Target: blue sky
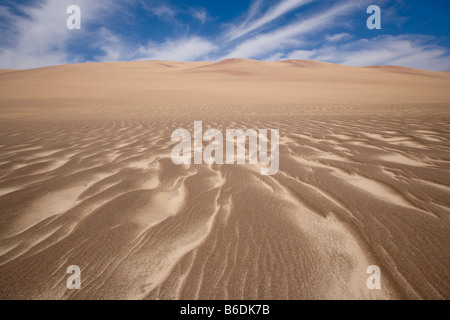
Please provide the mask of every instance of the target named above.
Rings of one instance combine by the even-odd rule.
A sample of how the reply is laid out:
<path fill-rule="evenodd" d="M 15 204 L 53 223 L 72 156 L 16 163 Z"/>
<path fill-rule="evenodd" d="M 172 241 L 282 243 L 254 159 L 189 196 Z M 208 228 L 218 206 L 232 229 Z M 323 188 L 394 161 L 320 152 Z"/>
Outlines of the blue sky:
<path fill-rule="evenodd" d="M 69 63 L 115 61 L 156 60 L 201 61 L 217 61 L 228 58 L 243 58 L 265 60 L 309 59 L 355 66 L 380 65 L 397 65 L 442 71 L 450 71 L 450 36 L 448 22 L 450 11 L 450 1 L 446 0 L 228 0 L 24 0 L 0 0 L 0 68 L 23 69 Z M 82 13 L 82 30 L 67 30 L 67 7 L 72 4 L 79 5 Z M 370 30 L 365 26 L 369 16 L 366 12 L 368 5 L 378 5 L 382 12 L 382 30 Z"/>

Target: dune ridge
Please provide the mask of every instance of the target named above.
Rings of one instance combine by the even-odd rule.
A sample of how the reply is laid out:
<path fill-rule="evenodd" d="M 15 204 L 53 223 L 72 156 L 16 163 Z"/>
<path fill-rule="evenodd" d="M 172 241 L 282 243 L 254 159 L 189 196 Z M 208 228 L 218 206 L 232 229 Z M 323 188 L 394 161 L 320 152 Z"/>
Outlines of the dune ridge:
<path fill-rule="evenodd" d="M 0 73 L 0 299 L 450 299 L 450 73 L 386 66 L 355 68 L 311 61 L 267 62 L 233 59 L 216 63 L 155 61 L 80 64 Z M 181 127 L 193 132 L 194 121 L 203 121 L 203 128 L 280 129 L 280 172 L 274 176 L 260 176 L 258 167 L 247 165 L 174 165 L 170 157 L 172 148 L 171 133 Z M 66 268 L 76 264 L 82 269 L 82 291 L 69 291 L 66 287 Z M 367 290 L 367 266 L 376 264 L 382 268 L 382 291 Z"/>

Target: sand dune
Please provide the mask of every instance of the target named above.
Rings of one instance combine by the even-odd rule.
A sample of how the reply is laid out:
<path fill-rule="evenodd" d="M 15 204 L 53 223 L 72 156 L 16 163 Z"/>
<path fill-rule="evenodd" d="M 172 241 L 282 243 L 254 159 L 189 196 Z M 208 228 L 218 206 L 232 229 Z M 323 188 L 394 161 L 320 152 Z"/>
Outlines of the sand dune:
<path fill-rule="evenodd" d="M 311 61 L 264 62 L 233 59 L 214 63 L 206 62 L 188 63 L 156 61 L 70 65 L 4 73 L 0 73 L 0 299 L 404 299 L 450 299 L 450 73 L 385 66 L 355 68 Z M 251 165 L 174 165 L 170 157 L 172 149 L 171 133 L 179 127 L 192 131 L 195 120 L 202 120 L 204 128 L 280 129 L 280 172 L 274 176 L 263 176 Z M 66 287 L 66 268 L 74 264 L 82 269 L 82 291 L 69 291 Z M 382 268 L 382 291 L 368 291 L 366 269 L 371 264 Z"/>

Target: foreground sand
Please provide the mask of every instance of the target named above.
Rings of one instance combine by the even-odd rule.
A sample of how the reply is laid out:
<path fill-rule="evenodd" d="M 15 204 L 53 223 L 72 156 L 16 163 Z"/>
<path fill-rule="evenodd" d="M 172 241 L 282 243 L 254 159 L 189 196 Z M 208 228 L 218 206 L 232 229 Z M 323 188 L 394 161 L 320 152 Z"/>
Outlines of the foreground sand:
<path fill-rule="evenodd" d="M 0 299 L 84 299 L 88 298 L 165 299 L 450 299 L 450 74 L 393 67 L 354 68 L 307 61 L 270 62 L 229 60 L 217 63 L 146 62 L 72 65 L 0 74 Z M 171 132 L 180 127 L 192 130 L 194 120 L 203 120 L 204 128 L 281 129 L 280 172 L 274 177 L 261 176 L 256 166 L 173 166 Z M 74 264 L 82 269 L 82 291 L 66 290 L 66 268 Z M 367 266 L 378 265 L 382 268 L 382 291 L 367 290 Z"/>

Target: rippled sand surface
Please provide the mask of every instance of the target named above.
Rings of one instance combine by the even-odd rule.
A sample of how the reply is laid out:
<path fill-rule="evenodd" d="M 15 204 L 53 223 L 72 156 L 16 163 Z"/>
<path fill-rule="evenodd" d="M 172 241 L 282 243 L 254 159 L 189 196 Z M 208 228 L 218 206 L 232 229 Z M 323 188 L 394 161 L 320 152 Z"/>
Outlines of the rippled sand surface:
<path fill-rule="evenodd" d="M 414 299 L 450 299 L 450 109 L 450 74 L 392 67 L 353 68 L 305 61 L 267 63 L 242 60 L 230 60 L 218 63 L 149 62 L 75 65 L 0 73 L 0 299 Z M 276 176 L 261 176 L 257 165 L 173 165 L 171 133 L 180 127 L 193 131 L 194 121 L 201 121 L 206 129 L 280 129 L 280 170 Z M 66 289 L 66 268 L 77 264 L 82 270 L 82 290 L 72 291 Z M 366 268 L 374 264 L 382 269 L 382 290 L 368 291 Z"/>

